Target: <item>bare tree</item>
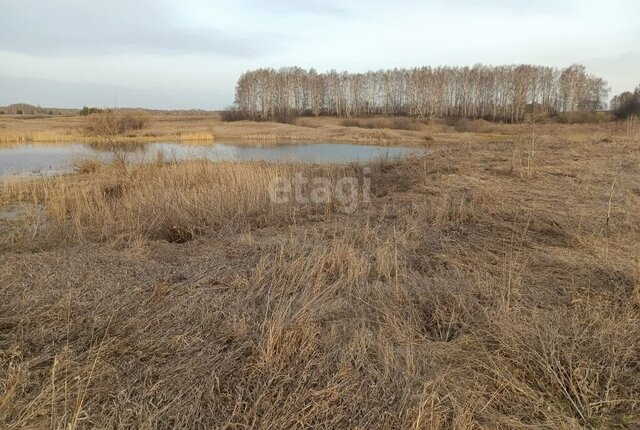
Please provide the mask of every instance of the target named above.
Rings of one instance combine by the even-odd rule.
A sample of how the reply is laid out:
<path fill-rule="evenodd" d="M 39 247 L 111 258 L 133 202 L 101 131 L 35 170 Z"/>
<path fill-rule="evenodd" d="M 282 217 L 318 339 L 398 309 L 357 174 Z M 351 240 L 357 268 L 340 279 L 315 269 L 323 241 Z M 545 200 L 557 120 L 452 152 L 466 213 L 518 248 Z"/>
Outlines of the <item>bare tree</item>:
<path fill-rule="evenodd" d="M 478 64 L 472 67 L 427 67 L 372 71 L 362 74 L 332 71 L 325 73 L 293 67 L 278 69 L 260 69 L 243 73 L 236 87 L 236 107 L 250 118 L 267 119 L 289 114 L 302 115 L 364 116 L 371 115 L 407 115 L 419 118 L 454 116 L 518 122 L 523 121 L 527 113 L 539 115 L 554 115 L 565 112 L 602 110 L 609 91 L 606 81 L 599 77 L 588 74 L 583 66 L 575 65 L 562 69 L 530 65 L 488 66 Z"/>

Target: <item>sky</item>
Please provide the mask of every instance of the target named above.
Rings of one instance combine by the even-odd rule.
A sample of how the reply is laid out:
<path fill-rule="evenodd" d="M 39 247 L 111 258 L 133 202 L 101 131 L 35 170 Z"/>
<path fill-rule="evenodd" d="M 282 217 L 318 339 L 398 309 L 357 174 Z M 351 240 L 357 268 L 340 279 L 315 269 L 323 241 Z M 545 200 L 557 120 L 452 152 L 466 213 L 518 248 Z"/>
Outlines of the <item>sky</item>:
<path fill-rule="evenodd" d="M 253 68 L 296 66 L 324 71 L 331 70 L 358 72 L 399 67 L 522 63 L 564 67 L 578 62 L 609 82 L 613 95 L 640 85 L 640 2 L 636 0 L 456 0 L 375 0 L 222 0 L 0 0 L 0 105 L 22 102 L 48 107 L 117 106 L 169 109 L 221 109 L 233 103 L 235 84 L 241 73 Z"/>

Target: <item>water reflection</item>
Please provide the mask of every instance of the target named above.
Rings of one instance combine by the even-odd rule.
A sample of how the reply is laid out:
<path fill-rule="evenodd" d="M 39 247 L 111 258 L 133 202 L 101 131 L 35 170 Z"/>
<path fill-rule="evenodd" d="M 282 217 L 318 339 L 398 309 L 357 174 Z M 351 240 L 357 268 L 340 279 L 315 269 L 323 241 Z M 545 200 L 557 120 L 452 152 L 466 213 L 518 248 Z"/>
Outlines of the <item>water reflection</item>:
<path fill-rule="evenodd" d="M 93 142 L 82 144 L 86 147 L 94 151 L 99 152 L 118 152 L 137 153 L 141 153 L 147 151 L 148 143 L 119 142 L 97 143 Z M 1 148 L 0 151 L 1 154 Z"/>

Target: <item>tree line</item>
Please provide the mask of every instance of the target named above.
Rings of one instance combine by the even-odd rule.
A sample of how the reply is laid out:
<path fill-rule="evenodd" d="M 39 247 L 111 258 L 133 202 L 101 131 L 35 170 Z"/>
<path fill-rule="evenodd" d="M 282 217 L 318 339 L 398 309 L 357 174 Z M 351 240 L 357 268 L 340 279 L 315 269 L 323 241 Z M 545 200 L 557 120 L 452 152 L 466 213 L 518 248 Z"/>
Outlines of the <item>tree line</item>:
<path fill-rule="evenodd" d="M 610 104 L 610 108 L 617 118 L 627 118 L 631 116 L 640 116 L 640 85 L 632 92 L 626 91 L 613 97 Z"/>
<path fill-rule="evenodd" d="M 72 114 L 77 111 L 72 109 L 50 108 L 42 107 L 24 103 L 17 103 L 6 106 L 0 106 L 0 114 L 19 115 L 61 115 Z"/>
<path fill-rule="evenodd" d="M 378 115 L 405 115 L 421 119 L 448 116 L 517 122 L 522 121 L 527 113 L 554 115 L 567 112 L 589 112 L 604 109 L 609 90 L 606 80 L 588 73 L 583 65 L 575 65 L 562 69 L 530 65 L 485 66 L 477 65 L 472 67 L 434 67 L 404 68 L 356 73 L 330 71 L 325 73 L 294 67 L 276 69 L 264 68 L 247 71 L 237 81 L 234 111 L 239 117 L 257 120 L 277 119 L 284 116 L 311 115 L 315 116 L 328 115 L 343 117 Z"/>

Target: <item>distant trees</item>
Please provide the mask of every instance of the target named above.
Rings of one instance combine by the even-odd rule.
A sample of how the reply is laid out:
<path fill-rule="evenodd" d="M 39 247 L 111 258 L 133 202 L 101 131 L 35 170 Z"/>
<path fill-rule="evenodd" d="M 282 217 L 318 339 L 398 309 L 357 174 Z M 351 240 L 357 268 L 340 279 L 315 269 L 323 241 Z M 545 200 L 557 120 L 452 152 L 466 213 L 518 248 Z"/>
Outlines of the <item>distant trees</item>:
<path fill-rule="evenodd" d="M 616 117 L 621 118 L 626 118 L 635 115 L 640 116 L 640 84 L 633 92 L 627 91 L 613 97 L 610 103 L 610 107 Z"/>
<path fill-rule="evenodd" d="M 587 73 L 583 65 L 573 65 L 564 69 L 527 65 L 493 66 L 476 65 L 472 67 L 427 67 L 373 71 L 365 73 L 349 73 L 332 70 L 325 73 L 293 67 L 278 69 L 259 69 L 245 72 L 237 81 L 234 116 L 257 120 L 274 119 L 298 115 L 353 117 L 373 115 L 406 115 L 418 118 L 445 117 L 449 116 L 518 122 L 523 120 L 527 113 L 554 115 L 566 112 L 602 110 L 609 90 L 605 80 Z"/>
<path fill-rule="evenodd" d="M 42 113 L 38 110 L 42 109 L 40 107 L 27 104 L 23 103 L 19 103 L 15 104 L 9 105 L 1 109 L 8 114 L 13 115 L 33 114 Z"/>
<path fill-rule="evenodd" d="M 1 107 L 0 108 L 5 114 L 14 115 L 52 115 L 69 114 L 77 112 L 77 110 L 69 109 L 45 108 L 25 103 L 19 103 Z"/>
<path fill-rule="evenodd" d="M 87 116 L 92 114 L 97 113 L 103 112 L 103 109 L 98 108 L 94 107 L 88 108 L 90 107 L 85 106 L 79 111 L 79 115 L 83 116 Z"/>

